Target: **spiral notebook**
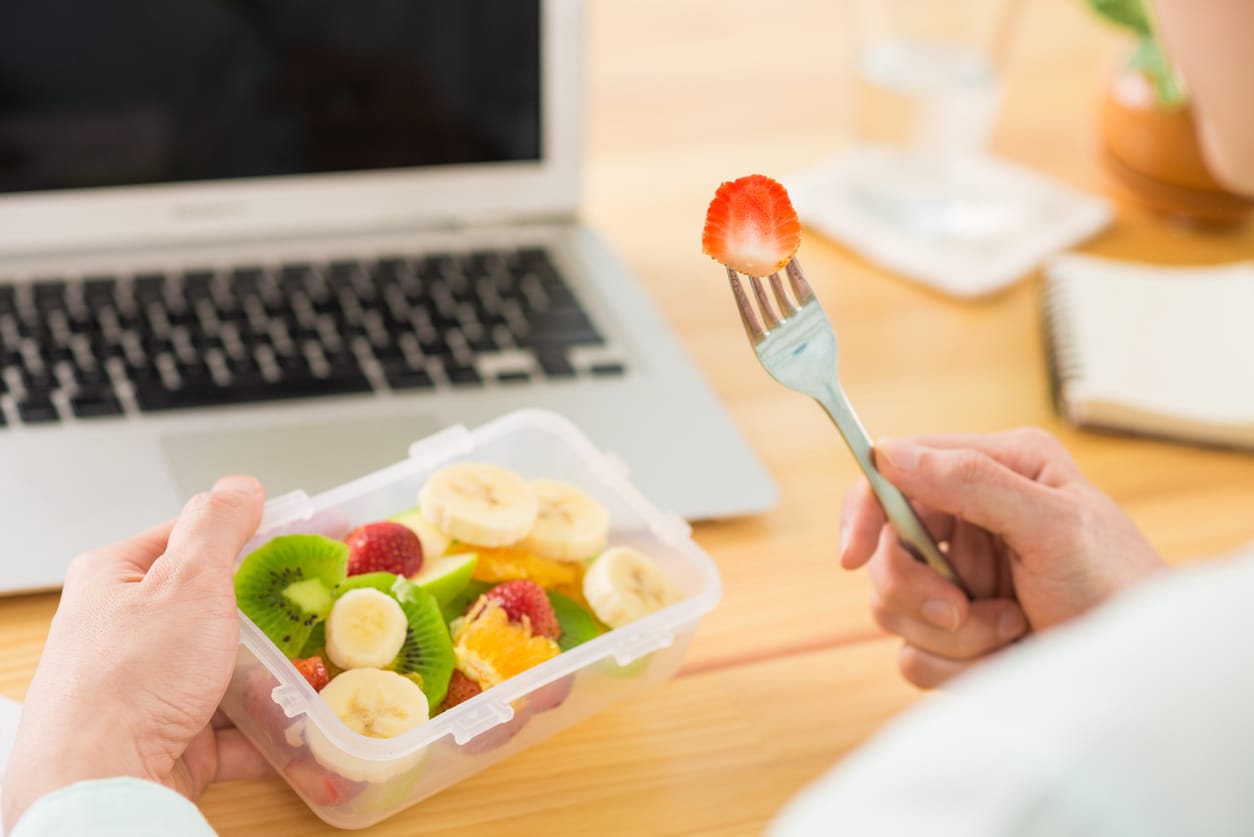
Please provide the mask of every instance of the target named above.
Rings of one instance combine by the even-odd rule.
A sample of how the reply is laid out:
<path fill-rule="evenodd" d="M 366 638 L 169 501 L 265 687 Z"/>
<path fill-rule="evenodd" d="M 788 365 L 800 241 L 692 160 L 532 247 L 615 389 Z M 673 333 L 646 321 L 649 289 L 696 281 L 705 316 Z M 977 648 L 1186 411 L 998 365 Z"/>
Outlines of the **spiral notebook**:
<path fill-rule="evenodd" d="M 1079 426 L 1126 431 L 1201 443 L 1254 449 L 1254 263 L 1244 263 L 1213 267 L 1159 267 L 1074 255 L 1056 257 L 1046 268 L 1045 302 L 1046 330 L 1058 408 L 1067 420 Z"/>

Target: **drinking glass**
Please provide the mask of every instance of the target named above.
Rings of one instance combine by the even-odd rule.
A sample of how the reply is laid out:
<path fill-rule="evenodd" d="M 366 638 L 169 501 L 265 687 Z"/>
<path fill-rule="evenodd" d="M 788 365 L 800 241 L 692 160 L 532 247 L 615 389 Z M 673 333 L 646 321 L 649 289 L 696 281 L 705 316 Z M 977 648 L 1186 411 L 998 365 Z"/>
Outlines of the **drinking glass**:
<path fill-rule="evenodd" d="M 1014 209 L 970 175 L 975 161 L 984 152 L 996 117 L 1002 90 L 1001 68 L 1020 0 L 857 0 L 859 42 L 856 57 L 856 134 L 863 149 L 863 164 L 849 187 L 862 209 L 911 232 L 928 235 L 982 236 L 995 234 L 1014 223 Z"/>

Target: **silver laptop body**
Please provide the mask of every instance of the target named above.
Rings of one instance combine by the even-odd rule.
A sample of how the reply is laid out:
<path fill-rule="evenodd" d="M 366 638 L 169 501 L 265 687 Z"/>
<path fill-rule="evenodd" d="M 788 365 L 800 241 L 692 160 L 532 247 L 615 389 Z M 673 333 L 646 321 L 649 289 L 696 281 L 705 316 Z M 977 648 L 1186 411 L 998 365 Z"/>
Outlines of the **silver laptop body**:
<path fill-rule="evenodd" d="M 660 505 L 690 518 L 718 518 L 763 510 L 775 502 L 774 486 L 712 393 L 624 267 L 577 218 L 582 28 L 578 1 L 413 3 L 395 20 L 396 4 L 310 4 L 298 21 L 278 6 L 221 3 L 197 21 L 173 20 L 159 0 L 97 6 L 84 0 L 4 13 L 17 22 L 0 30 L 0 525 L 0 593 L 55 588 L 74 554 L 127 536 L 175 514 L 185 498 L 227 472 L 254 472 L 273 497 L 297 488 L 313 493 L 401 459 L 409 443 L 455 422 L 474 426 L 515 408 L 538 405 L 565 414 L 628 465 L 638 486 Z M 58 23 L 77 4 L 86 19 L 71 31 Z M 49 74 L 52 58 L 71 64 Z"/>

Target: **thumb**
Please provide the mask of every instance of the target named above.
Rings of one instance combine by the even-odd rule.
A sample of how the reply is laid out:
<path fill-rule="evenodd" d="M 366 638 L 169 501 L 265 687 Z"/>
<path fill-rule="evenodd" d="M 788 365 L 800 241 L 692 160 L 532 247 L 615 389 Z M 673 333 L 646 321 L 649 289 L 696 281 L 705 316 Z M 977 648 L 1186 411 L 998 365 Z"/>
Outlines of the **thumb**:
<path fill-rule="evenodd" d="M 885 438 L 877 444 L 875 462 L 881 473 L 911 499 L 960 518 L 1013 541 L 1033 535 L 1048 517 L 1042 510 L 1053 499 L 1047 488 L 1010 469 L 983 453 L 970 449 L 930 448 L 902 440 Z"/>
<path fill-rule="evenodd" d="M 228 476 L 219 480 L 210 492 L 199 494 L 190 499 L 177 519 L 170 534 L 166 552 L 158 564 L 165 572 L 175 576 L 191 576 L 202 573 L 226 573 L 245 543 L 255 532 L 260 522 L 264 501 L 264 492 L 257 480 L 249 476 Z"/>

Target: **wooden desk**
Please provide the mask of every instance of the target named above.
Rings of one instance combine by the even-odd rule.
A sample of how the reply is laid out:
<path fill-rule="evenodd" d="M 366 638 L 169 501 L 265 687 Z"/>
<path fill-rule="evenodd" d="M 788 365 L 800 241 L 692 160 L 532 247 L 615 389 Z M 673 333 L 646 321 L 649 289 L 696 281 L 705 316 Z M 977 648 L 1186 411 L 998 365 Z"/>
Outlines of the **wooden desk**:
<path fill-rule="evenodd" d="M 718 268 L 698 252 L 705 203 L 719 181 L 755 170 L 783 176 L 847 142 L 849 10 L 828 0 L 785 0 L 768 5 L 752 1 L 589 0 L 587 216 L 635 270 L 781 485 L 781 505 L 768 516 L 697 527 L 697 537 L 722 567 L 725 601 L 702 625 L 681 676 L 655 693 L 609 711 L 380 825 L 377 834 L 756 834 L 786 800 L 916 698 L 895 672 L 896 641 L 880 636 L 867 615 L 864 576 L 841 574 L 835 563 L 839 501 L 856 472 L 834 431 L 813 405 L 769 381 L 751 359 Z M 1037 320 L 1036 277 L 989 301 L 958 304 L 867 267 L 840 248 L 808 233 L 803 246 L 807 265 L 841 336 L 843 377 L 867 424 L 875 434 L 998 429 L 1037 423 L 1061 435 L 1092 479 L 1122 502 L 1168 559 L 1179 561 L 1236 547 L 1254 536 L 1254 457 L 1072 432 L 1050 410 Z M 1122 47 L 1075 2 L 1036 2 L 1021 18 L 995 150 L 1088 189 L 1102 189 L 1093 153 L 1093 97 Z M 1192 236 L 1134 208 L 1124 207 L 1115 228 L 1085 250 L 1157 262 L 1204 263 L 1251 257 L 1254 230 Z M 210 821 L 225 835 L 300 835 L 329 832 L 280 781 L 214 786 L 202 801 Z M 21 699 L 37 661 L 55 596 L 0 601 L 0 693 Z"/>

